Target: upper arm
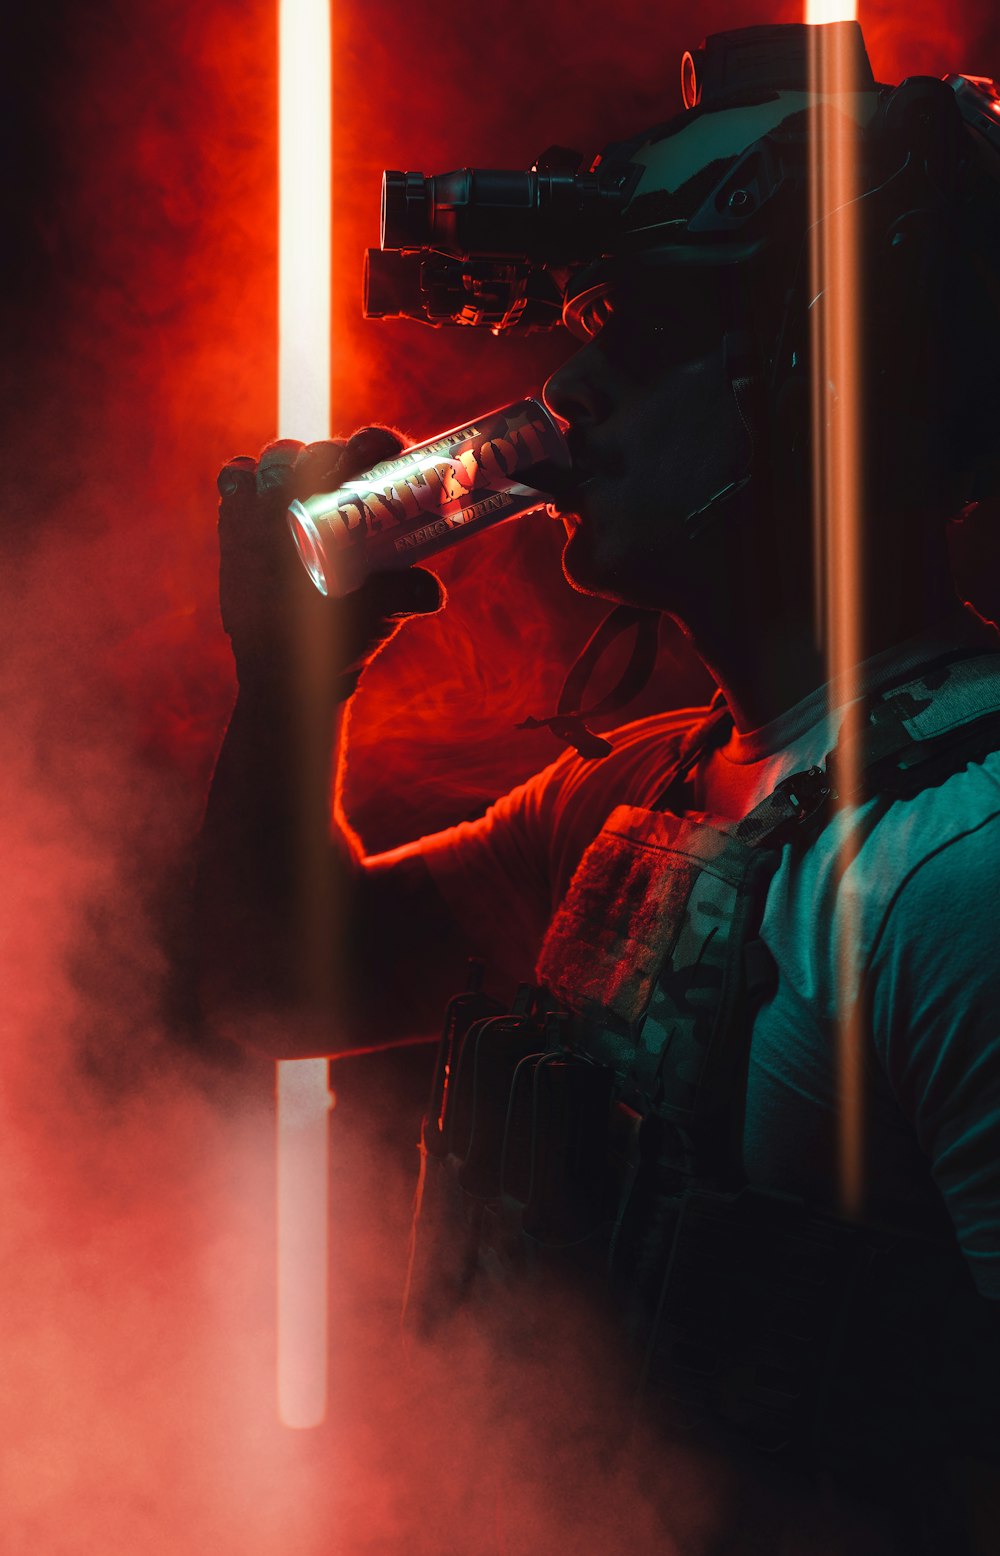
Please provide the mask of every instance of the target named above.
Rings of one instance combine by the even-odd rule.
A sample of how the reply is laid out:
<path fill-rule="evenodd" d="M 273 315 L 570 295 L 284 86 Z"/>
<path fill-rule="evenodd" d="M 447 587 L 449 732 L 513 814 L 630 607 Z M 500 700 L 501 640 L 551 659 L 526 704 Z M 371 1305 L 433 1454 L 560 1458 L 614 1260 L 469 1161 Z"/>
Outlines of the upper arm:
<path fill-rule="evenodd" d="M 486 989 L 507 997 L 520 981 L 528 981 L 552 910 L 550 807 L 544 773 L 506 794 L 476 820 L 462 823 L 365 861 L 374 914 L 407 915 L 409 959 L 416 960 L 422 982 L 436 984 L 436 994 L 452 994 L 463 983 L 468 957 L 475 956 L 486 964 Z"/>
<path fill-rule="evenodd" d="M 569 752 L 497 800 L 481 816 L 364 861 L 369 946 L 382 970 L 380 993 L 398 1012 L 419 1010 L 421 1022 L 439 1021 L 446 998 L 464 985 L 468 958 L 474 955 L 486 964 L 486 991 L 508 999 L 521 982 L 531 981 L 550 918 L 585 848 L 599 832 L 614 805 L 624 800 L 644 804 L 659 791 L 666 751 L 691 722 L 691 713 L 679 712 L 639 721 L 615 732 L 613 753 L 602 762 L 587 762 Z M 393 963 L 391 982 L 386 984 L 386 925 L 392 925 Z"/>
<path fill-rule="evenodd" d="M 898 888 L 886 914 L 872 964 L 873 1039 L 896 1100 L 910 1122 L 952 1218 L 963 1250 L 983 1294 L 1000 1299 L 1000 922 L 996 894 L 1000 870 L 1000 815 L 993 815 L 952 839 L 922 860 Z"/>

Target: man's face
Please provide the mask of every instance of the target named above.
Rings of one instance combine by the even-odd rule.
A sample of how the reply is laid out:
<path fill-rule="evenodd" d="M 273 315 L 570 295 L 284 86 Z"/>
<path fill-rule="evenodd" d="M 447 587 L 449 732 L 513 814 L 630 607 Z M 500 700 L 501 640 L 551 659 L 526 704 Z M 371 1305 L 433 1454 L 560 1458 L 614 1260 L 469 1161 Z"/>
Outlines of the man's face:
<path fill-rule="evenodd" d="M 568 581 L 582 592 L 683 613 L 686 558 L 689 548 L 683 524 L 732 480 L 738 435 L 738 415 L 723 356 L 723 328 L 718 310 L 689 285 L 643 299 L 640 288 L 611 295 L 612 312 L 600 332 L 548 380 L 543 395 L 551 409 L 569 422 L 568 439 L 583 483 L 558 506 L 568 534 L 563 563 Z"/>

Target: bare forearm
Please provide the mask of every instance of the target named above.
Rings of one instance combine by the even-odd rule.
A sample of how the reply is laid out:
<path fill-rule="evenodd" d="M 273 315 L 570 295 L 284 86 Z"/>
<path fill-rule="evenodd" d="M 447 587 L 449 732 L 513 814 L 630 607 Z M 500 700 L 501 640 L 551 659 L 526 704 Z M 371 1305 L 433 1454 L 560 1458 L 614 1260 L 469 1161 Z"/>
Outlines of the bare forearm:
<path fill-rule="evenodd" d="M 241 689 L 217 763 L 199 844 L 196 903 L 201 988 L 204 1002 L 216 1017 L 294 1011 L 310 1028 L 329 1020 L 336 977 L 337 948 L 344 921 L 351 922 L 362 870 L 351 838 L 331 828 L 330 797 L 334 719 L 296 710 L 276 688 Z"/>
<path fill-rule="evenodd" d="M 200 842 L 197 899 L 202 999 L 216 1027 L 239 1041 L 277 1056 L 324 1052 L 436 1030 L 447 998 L 463 985 L 467 959 L 472 951 L 439 895 L 419 853 L 370 868 L 338 804 L 331 815 L 331 758 L 341 762 L 348 716 L 316 720 L 313 735 L 299 731 L 288 712 L 257 696 L 240 696 L 216 768 Z"/>

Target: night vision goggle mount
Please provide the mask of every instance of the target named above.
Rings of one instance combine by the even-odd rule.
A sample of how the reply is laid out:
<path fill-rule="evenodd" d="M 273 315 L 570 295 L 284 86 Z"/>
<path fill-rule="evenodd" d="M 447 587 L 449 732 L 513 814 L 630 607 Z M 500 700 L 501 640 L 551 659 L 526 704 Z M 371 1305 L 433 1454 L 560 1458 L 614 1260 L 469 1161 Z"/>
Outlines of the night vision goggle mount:
<path fill-rule="evenodd" d="M 432 325 L 472 325 L 501 331 L 551 329 L 564 322 L 584 336 L 589 332 L 582 301 L 591 279 L 604 278 L 620 264 L 740 265 L 787 237 L 801 245 L 808 164 L 808 112 L 817 102 L 810 88 L 810 52 L 817 31 L 834 33 L 853 61 L 853 105 L 845 98 L 844 111 L 858 120 L 867 191 L 886 189 L 886 218 L 897 194 L 912 206 L 913 182 L 925 160 L 919 143 L 955 142 L 962 128 L 974 144 L 990 184 L 1000 189 L 1000 97 L 993 81 L 977 77 L 913 78 L 896 88 L 876 86 L 857 23 L 833 23 L 822 29 L 796 24 L 751 28 L 715 35 L 682 61 L 680 90 L 686 111 L 625 141 L 608 146 L 583 172 L 584 155 L 558 145 L 549 148 L 528 171 L 465 168 L 434 176 L 390 170 L 383 174 L 380 248 L 366 251 L 363 312 L 367 318 L 405 318 Z M 913 176 L 889 193 L 892 174 L 908 163 Z"/>
<path fill-rule="evenodd" d="M 612 238 L 618 217 L 643 170 L 618 161 L 606 161 L 581 174 L 582 153 L 553 145 L 526 172 L 464 168 L 437 176 L 391 171 L 383 173 L 381 248 L 366 251 L 364 312 L 366 317 L 405 317 L 434 325 L 455 324 L 486 326 L 497 332 L 516 326 L 522 329 L 550 329 L 562 322 L 562 281 L 584 256 Z"/>

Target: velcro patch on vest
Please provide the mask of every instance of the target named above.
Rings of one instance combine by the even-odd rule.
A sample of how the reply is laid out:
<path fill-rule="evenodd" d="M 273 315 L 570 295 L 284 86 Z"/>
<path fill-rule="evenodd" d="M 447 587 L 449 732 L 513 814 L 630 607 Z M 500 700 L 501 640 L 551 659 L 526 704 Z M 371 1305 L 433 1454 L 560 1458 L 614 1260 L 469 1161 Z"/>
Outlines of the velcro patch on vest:
<path fill-rule="evenodd" d="M 883 694 L 883 702 L 899 711 L 903 726 L 914 740 L 931 740 L 980 718 L 1000 710 L 1000 654 L 990 654 L 956 662 L 940 670 L 928 672 L 903 686 L 892 689 Z"/>
<path fill-rule="evenodd" d="M 690 896 L 696 880 L 714 855 L 725 875 L 729 842 L 722 833 L 670 814 L 623 806 L 615 808 L 604 828 L 584 854 L 546 936 L 537 967 L 538 978 L 575 1013 L 593 1017 L 609 1012 L 630 1027 L 635 1025 L 647 1010 L 659 971 L 671 953 L 685 922 Z"/>

